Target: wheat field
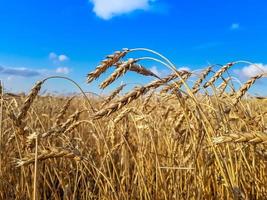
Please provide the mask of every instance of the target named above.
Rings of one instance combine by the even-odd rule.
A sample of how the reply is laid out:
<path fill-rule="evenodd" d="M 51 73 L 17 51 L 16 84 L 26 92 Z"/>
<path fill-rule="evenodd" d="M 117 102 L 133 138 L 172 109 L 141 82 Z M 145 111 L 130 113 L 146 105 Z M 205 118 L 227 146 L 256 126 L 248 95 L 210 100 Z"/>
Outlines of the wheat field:
<path fill-rule="evenodd" d="M 125 92 L 126 81 L 107 96 L 88 95 L 72 79 L 56 76 L 47 78 L 36 83 L 28 95 L 7 93 L 1 85 L 0 130 L 0 199 L 67 199 L 151 199 L 267 199 L 267 98 L 249 95 L 249 89 L 254 86 L 255 82 L 266 77 L 266 74 L 259 74 L 237 87 L 228 71 L 241 61 L 228 63 L 222 66 L 212 65 L 197 73 L 184 70 L 177 70 L 170 60 L 156 52 L 148 49 L 124 49 L 107 56 L 94 71 L 88 73 L 87 78 L 88 85 L 102 76 L 107 78 L 98 86 L 103 90 L 130 72 L 152 81 Z M 49 79 L 62 79 L 73 83 L 82 93 L 72 96 L 41 95 L 40 91 Z M 141 64 L 142 60 L 150 60 L 168 67 L 172 72 L 168 75 L 160 77 Z M 129 58 L 136 51 L 148 52 L 152 57 Z M 111 74 L 104 73 L 108 70 L 114 70 Z"/>

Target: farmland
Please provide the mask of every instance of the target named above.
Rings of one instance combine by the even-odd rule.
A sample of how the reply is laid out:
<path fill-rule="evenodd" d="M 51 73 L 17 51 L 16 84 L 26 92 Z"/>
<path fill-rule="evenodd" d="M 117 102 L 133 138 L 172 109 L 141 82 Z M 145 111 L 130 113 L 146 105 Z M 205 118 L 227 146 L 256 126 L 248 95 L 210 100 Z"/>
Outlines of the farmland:
<path fill-rule="evenodd" d="M 107 77 L 98 87 L 105 89 L 129 72 L 152 79 L 149 83 L 137 86 L 128 91 L 124 90 L 127 83 L 120 85 L 107 96 L 89 95 L 81 89 L 79 94 L 72 96 L 41 95 L 40 91 L 49 79 L 63 79 L 77 85 L 73 80 L 61 76 L 49 77 L 36 83 L 28 95 L 7 93 L 1 87 L 1 100 L 0 171 L 0 199 L 265 199 L 267 195 L 267 98 L 249 95 L 249 89 L 254 86 L 255 82 L 267 76 L 263 73 L 250 78 L 237 88 L 228 72 L 239 62 L 232 62 L 221 66 L 211 65 L 197 73 L 193 71 L 179 70 L 165 57 L 158 53 L 147 49 L 124 49 L 107 56 L 96 68 L 87 75 L 88 85 L 102 76 Z M 152 60 L 164 65 L 170 69 L 171 73 L 161 78 L 140 63 L 144 60 Z M 127 58 L 136 51 L 152 52 L 153 57 Z M 111 68 L 111 74 L 104 73 Z"/>

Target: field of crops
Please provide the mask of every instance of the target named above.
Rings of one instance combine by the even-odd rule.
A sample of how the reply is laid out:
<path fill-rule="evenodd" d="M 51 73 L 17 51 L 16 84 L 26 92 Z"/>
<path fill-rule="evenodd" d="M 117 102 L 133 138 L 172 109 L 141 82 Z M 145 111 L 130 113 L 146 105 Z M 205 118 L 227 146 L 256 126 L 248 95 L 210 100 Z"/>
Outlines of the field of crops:
<path fill-rule="evenodd" d="M 126 92 L 127 81 L 107 96 L 89 95 L 81 90 L 79 95 L 65 96 L 41 95 L 40 91 L 45 83 L 51 79 L 63 79 L 71 82 L 78 87 L 74 81 L 64 77 L 49 77 L 38 82 L 27 95 L 7 93 L 1 86 L 0 123 L 0 199 L 133 199 L 267 199 L 267 98 L 248 95 L 249 89 L 260 79 L 265 78 L 267 74 L 259 74 L 237 87 L 228 71 L 240 62 L 232 62 L 221 66 L 212 65 L 199 72 L 177 70 L 167 58 L 149 49 L 124 49 L 109 56 L 93 71 L 88 74 L 87 79 L 88 84 L 102 76 L 107 78 L 100 84 L 100 88 L 104 89 L 128 72 L 135 73 L 148 79 L 155 78 L 150 82 Z M 161 78 L 140 63 L 144 60 L 158 62 L 170 69 L 171 73 Z M 142 51 L 153 56 L 132 59 L 127 57 L 134 55 L 134 51 Z M 104 73 L 108 70 L 114 70 L 111 74 Z"/>

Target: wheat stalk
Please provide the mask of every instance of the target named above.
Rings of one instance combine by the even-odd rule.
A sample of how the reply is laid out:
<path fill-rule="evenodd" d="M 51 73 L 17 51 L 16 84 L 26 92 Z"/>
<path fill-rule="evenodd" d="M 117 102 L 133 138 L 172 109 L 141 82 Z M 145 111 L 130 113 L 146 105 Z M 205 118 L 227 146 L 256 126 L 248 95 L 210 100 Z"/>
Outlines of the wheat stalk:
<path fill-rule="evenodd" d="M 94 114 L 93 119 L 99 119 L 105 116 L 107 116 L 106 117 L 122 108 L 124 106 L 128 104 L 134 100 L 138 98 L 142 95 L 146 93 L 149 89 L 145 87 L 136 87 L 134 90 L 128 93 L 120 99 L 117 101 L 113 103 L 107 107 L 101 110 Z"/>
<path fill-rule="evenodd" d="M 135 111 L 134 110 L 133 108 L 128 108 L 126 109 L 119 114 L 114 120 L 114 124 L 117 124 L 119 122 L 130 113 Z"/>
<path fill-rule="evenodd" d="M 203 74 L 202 72 L 199 78 L 194 84 L 192 88 L 192 93 L 195 94 L 200 90 L 200 86 L 202 83 L 206 78 L 212 70 L 212 67 L 211 66 L 209 67 L 203 71 Z"/>
<path fill-rule="evenodd" d="M 159 80 L 152 81 L 152 82 L 145 86 L 146 88 L 151 89 L 155 89 L 173 80 L 177 78 L 179 76 L 175 73 L 173 74 L 171 74 L 168 76 Z M 183 73 L 180 74 L 183 75 Z"/>
<path fill-rule="evenodd" d="M 228 135 L 225 135 L 213 138 L 213 142 L 216 144 L 220 144 L 229 142 L 233 142 L 237 143 L 241 142 L 245 142 L 257 144 L 266 144 L 267 142 L 267 134 L 263 132 L 248 132 L 244 133 L 232 133 Z"/>
<path fill-rule="evenodd" d="M 23 104 L 17 117 L 17 119 L 20 123 L 26 116 L 28 111 L 34 100 L 38 94 L 41 88 L 41 86 L 43 83 L 43 81 L 38 81 L 35 85 L 31 90 L 31 91 L 27 97 L 26 98 Z"/>
<path fill-rule="evenodd" d="M 183 74 L 181 78 L 184 80 L 179 80 L 172 83 L 164 87 L 160 92 L 162 93 L 166 93 L 170 91 L 170 90 L 174 90 L 175 89 L 176 91 L 179 90 L 182 85 L 183 85 L 184 81 L 186 81 L 191 75 L 192 74 L 188 72 L 188 73 Z"/>
<path fill-rule="evenodd" d="M 206 88 L 212 85 L 217 79 L 221 77 L 223 73 L 227 71 L 230 67 L 234 65 L 236 63 L 230 62 L 232 63 L 229 63 L 225 65 L 217 71 L 214 75 L 209 81 L 205 83 L 203 87 Z"/>
<path fill-rule="evenodd" d="M 147 106 L 150 100 L 154 94 L 153 90 L 151 93 L 150 91 L 150 94 L 146 96 L 146 99 L 145 97 L 144 102 L 142 106 L 144 108 L 141 110 L 144 110 Z"/>
<path fill-rule="evenodd" d="M 55 125 L 59 125 L 60 122 L 63 118 L 66 113 L 66 112 L 70 105 L 72 100 L 74 97 L 70 97 L 72 98 L 69 98 L 58 114 L 56 117 L 55 124 Z"/>
<path fill-rule="evenodd" d="M 223 79 L 223 81 L 217 88 L 219 91 L 218 97 L 221 97 L 224 93 L 227 87 L 229 82 L 229 81 L 232 79 L 228 77 L 227 79 Z"/>
<path fill-rule="evenodd" d="M 77 150 L 75 151 L 71 151 L 66 149 L 60 148 L 51 147 L 51 148 L 43 150 L 40 150 L 38 151 L 39 153 L 37 157 L 38 162 L 41 161 L 54 158 L 62 158 L 60 157 L 68 158 L 72 158 L 76 160 L 80 160 L 82 159 L 81 155 Z M 26 155 L 26 157 L 21 158 L 16 161 L 18 167 L 25 166 L 34 163 L 35 159 L 35 153 L 30 153 Z"/>
<path fill-rule="evenodd" d="M 64 133 L 70 126 L 78 120 L 81 113 L 87 110 L 80 110 L 82 111 L 77 111 L 71 115 L 69 117 L 64 123 L 62 123 L 57 126 L 52 127 L 52 128 L 41 135 L 41 138 L 45 138 L 53 134 L 55 135 L 60 133 Z M 33 142 L 29 140 L 27 143 L 31 144 Z"/>
<path fill-rule="evenodd" d="M 158 76 L 151 71 L 147 69 L 143 66 L 139 64 L 135 63 L 134 63 L 130 66 L 132 67 L 127 70 L 132 71 L 145 76 L 152 76 L 158 78 L 159 78 Z M 117 62 L 119 63 L 115 64 L 116 69 L 117 68 L 123 63 L 121 62 Z M 136 60 L 139 61 L 139 59 Z"/>
<path fill-rule="evenodd" d="M 253 77 L 244 84 L 237 93 L 237 94 L 234 100 L 233 101 L 233 105 L 236 106 L 237 104 L 249 89 L 255 82 L 256 80 L 261 78 L 264 75 L 262 74 L 260 75 L 256 75 L 258 76 Z"/>
<path fill-rule="evenodd" d="M 107 60 L 103 60 L 100 65 L 96 67 L 95 71 L 88 73 L 87 78 L 87 83 L 89 83 L 96 79 L 110 67 L 115 64 L 129 52 L 129 49 L 124 49 L 121 51 L 116 51 L 114 54 L 110 55 L 107 56 Z"/>
<path fill-rule="evenodd" d="M 117 96 L 123 89 L 126 85 L 127 84 L 124 84 L 120 86 L 113 91 L 103 102 L 101 106 L 102 107 L 106 105 L 107 104 Z"/>
<path fill-rule="evenodd" d="M 118 67 L 105 81 L 100 84 L 100 88 L 103 89 L 105 88 L 121 76 L 125 74 L 131 67 L 133 63 L 137 62 L 137 60 L 133 59 L 129 59 L 128 61 L 121 63 Z"/>
<path fill-rule="evenodd" d="M 93 119 L 99 119 L 105 116 L 108 116 L 113 113 L 117 111 L 134 100 L 138 98 L 148 92 L 149 90 L 158 88 L 159 87 L 163 84 L 165 84 L 170 81 L 176 78 L 177 78 L 177 74 L 171 74 L 165 78 L 151 82 L 151 83 L 145 86 L 139 87 L 137 87 L 132 91 L 128 93 L 117 101 L 113 103 L 107 107 L 101 110 L 94 114 Z M 186 73 L 188 72 L 184 72 L 182 73 Z"/>
<path fill-rule="evenodd" d="M 198 89 L 199 88 L 201 84 L 209 74 L 212 70 L 212 67 L 210 66 L 206 68 L 201 74 L 199 78 L 194 84 L 192 88 L 194 90 Z"/>

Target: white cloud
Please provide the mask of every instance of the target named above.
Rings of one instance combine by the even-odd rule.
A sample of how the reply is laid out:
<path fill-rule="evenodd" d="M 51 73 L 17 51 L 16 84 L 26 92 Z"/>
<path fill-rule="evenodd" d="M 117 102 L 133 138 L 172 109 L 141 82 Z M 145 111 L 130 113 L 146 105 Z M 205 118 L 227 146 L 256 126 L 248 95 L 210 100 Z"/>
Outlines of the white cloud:
<path fill-rule="evenodd" d="M 59 67 L 56 69 L 56 73 L 67 74 L 69 74 L 70 70 L 69 68 L 65 67 Z"/>
<path fill-rule="evenodd" d="M 230 30 L 236 30 L 240 28 L 240 24 L 238 23 L 233 23 L 230 28 L 232 29 Z"/>
<path fill-rule="evenodd" d="M 37 68 L 19 67 L 11 67 L 1 66 L 0 64 L 0 75 L 4 75 L 2 76 L 5 77 L 7 81 L 10 81 L 14 79 L 19 77 L 30 78 L 34 78 L 39 77 L 39 78 L 43 77 L 50 76 L 56 73 L 65 74 L 69 74 L 71 70 L 67 67 L 59 66 L 58 68 L 51 70 L 52 69 L 41 68 Z"/>
<path fill-rule="evenodd" d="M 0 66 L 0 73 L 3 74 L 10 76 L 14 76 L 29 77 L 33 77 L 41 75 L 40 71 L 37 69 L 33 69 L 22 67 L 17 68 L 15 67 L 6 67 Z"/>
<path fill-rule="evenodd" d="M 58 58 L 59 61 L 63 62 L 69 59 L 66 55 L 59 55 Z"/>
<path fill-rule="evenodd" d="M 107 20 L 112 18 L 112 17 L 128 13 L 132 12 L 136 10 L 147 10 L 149 7 L 151 2 L 156 1 L 154 0 L 90 0 L 93 4 L 93 10 L 97 16 L 103 19 Z"/>
<path fill-rule="evenodd" d="M 68 56 L 64 54 L 58 55 L 56 53 L 52 52 L 50 53 L 49 54 L 49 59 L 53 61 L 54 62 L 63 62 L 69 60 L 69 57 Z"/>
<path fill-rule="evenodd" d="M 253 77 L 257 75 L 265 73 L 266 75 L 267 73 L 267 65 L 265 64 L 260 63 L 257 63 L 253 64 L 246 66 L 240 70 L 236 70 L 236 73 L 243 76 L 248 77 Z"/>

